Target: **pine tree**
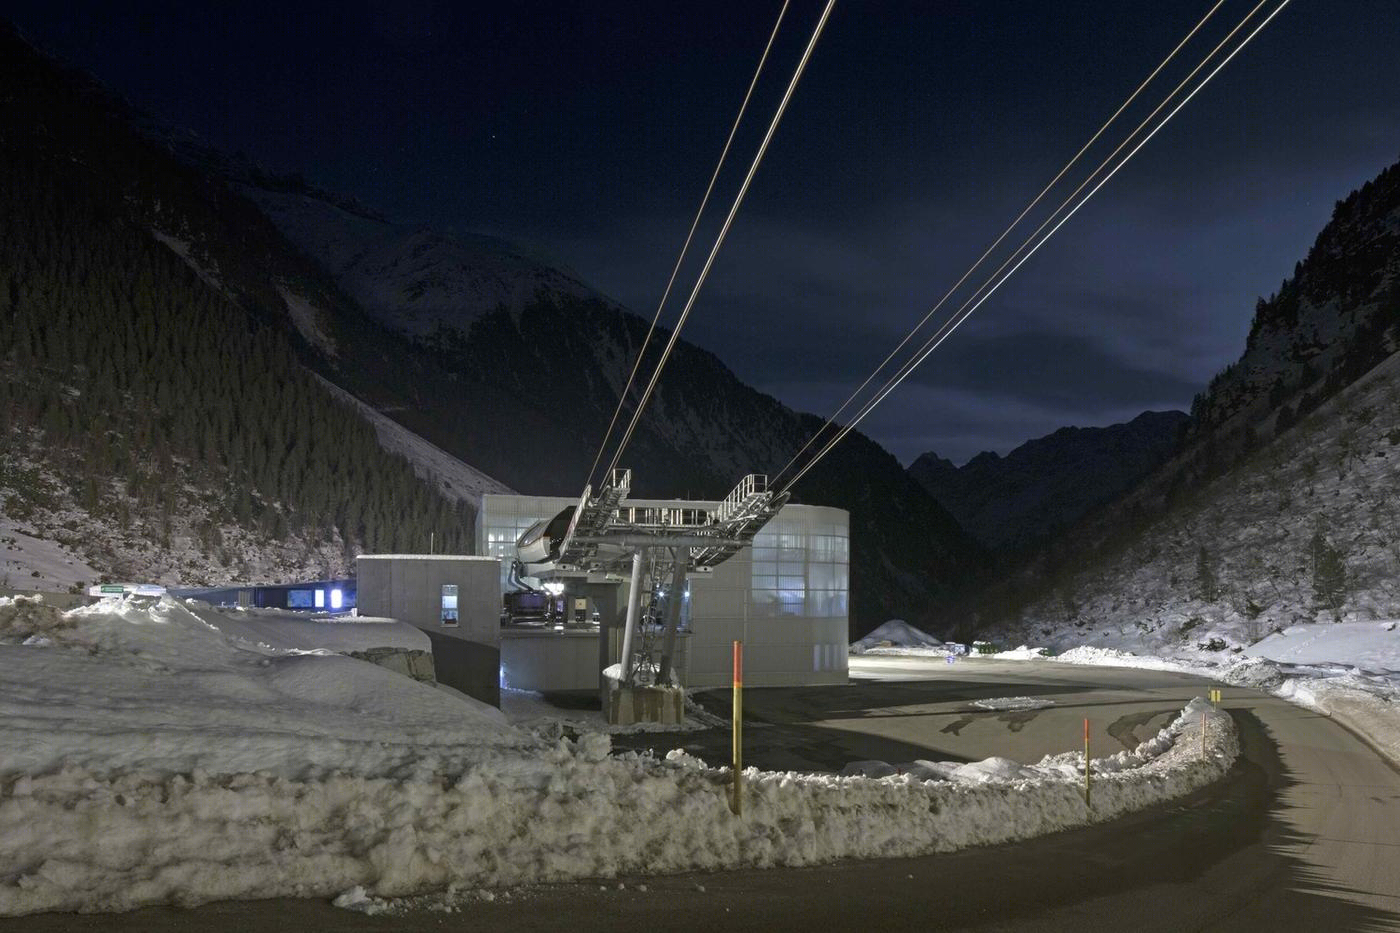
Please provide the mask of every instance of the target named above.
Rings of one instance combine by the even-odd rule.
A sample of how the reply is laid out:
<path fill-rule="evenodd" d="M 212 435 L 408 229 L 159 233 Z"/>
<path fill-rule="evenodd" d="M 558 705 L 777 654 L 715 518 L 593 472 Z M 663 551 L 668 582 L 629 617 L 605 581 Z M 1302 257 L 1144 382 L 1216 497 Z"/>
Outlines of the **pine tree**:
<path fill-rule="evenodd" d="M 1328 540 L 1320 526 L 1315 532 L 1309 544 L 1313 568 L 1313 591 L 1317 603 L 1333 613 L 1335 619 L 1339 619 L 1346 596 L 1347 575 L 1343 553 Z"/>

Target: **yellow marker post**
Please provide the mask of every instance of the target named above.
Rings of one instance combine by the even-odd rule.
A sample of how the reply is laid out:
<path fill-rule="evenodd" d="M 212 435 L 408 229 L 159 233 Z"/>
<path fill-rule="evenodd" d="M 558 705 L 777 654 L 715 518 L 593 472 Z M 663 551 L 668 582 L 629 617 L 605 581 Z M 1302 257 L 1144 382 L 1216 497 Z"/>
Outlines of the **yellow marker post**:
<path fill-rule="evenodd" d="M 1084 794 L 1086 806 L 1090 805 L 1091 795 L 1090 741 L 1090 735 L 1089 718 L 1084 718 L 1084 756 L 1085 760 L 1084 771 Z"/>
<path fill-rule="evenodd" d="M 742 807 L 742 642 L 737 640 L 733 642 L 732 742 L 732 755 L 733 781 L 731 797 L 731 810 L 736 815 L 741 815 Z"/>
<path fill-rule="evenodd" d="M 1206 714 L 1204 709 L 1201 714 L 1201 758 L 1205 760 L 1206 754 Z"/>

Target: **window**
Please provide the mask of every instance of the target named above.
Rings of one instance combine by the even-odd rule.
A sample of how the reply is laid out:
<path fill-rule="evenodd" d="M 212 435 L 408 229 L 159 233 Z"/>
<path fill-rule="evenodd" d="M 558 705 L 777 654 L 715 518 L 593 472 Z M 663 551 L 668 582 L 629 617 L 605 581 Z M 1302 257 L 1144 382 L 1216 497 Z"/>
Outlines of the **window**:
<path fill-rule="evenodd" d="M 454 627 L 458 625 L 458 586 L 454 584 L 446 584 L 441 586 L 441 623 L 445 626 Z"/>
<path fill-rule="evenodd" d="M 316 589 L 314 593 L 314 604 L 315 608 L 325 608 L 325 591 L 321 589 Z"/>
<path fill-rule="evenodd" d="M 312 608 L 312 590 L 289 590 L 288 595 L 287 604 L 289 609 L 307 609 Z"/>
<path fill-rule="evenodd" d="M 334 610 L 339 610 L 343 608 L 343 592 L 340 588 L 335 588 L 330 591 L 330 608 Z"/>

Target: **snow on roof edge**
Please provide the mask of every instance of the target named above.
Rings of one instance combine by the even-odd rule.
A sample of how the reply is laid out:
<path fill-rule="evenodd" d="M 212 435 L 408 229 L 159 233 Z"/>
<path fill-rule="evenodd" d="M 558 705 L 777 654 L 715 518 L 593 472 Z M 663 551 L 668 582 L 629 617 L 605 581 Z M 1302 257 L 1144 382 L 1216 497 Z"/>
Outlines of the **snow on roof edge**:
<path fill-rule="evenodd" d="M 358 554 L 355 559 L 387 559 L 414 560 L 445 560 L 468 561 L 489 561 L 498 562 L 499 558 L 490 556 L 470 555 L 424 554 Z"/>

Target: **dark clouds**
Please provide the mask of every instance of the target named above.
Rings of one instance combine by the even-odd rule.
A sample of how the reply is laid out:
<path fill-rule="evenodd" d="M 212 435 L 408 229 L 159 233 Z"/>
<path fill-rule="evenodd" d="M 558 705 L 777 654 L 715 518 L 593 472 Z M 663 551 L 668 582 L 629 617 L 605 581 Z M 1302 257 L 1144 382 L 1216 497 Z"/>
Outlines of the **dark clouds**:
<path fill-rule="evenodd" d="M 0 4 L 33 37 L 105 79 L 140 105 L 282 170 L 297 170 L 405 219 L 450 223 L 536 242 L 639 313 L 651 313 L 775 11 L 779 3 L 525 3 L 494 9 L 426 3 L 347 7 L 332 17 L 287 5 L 239 4 L 214 13 L 176 4 L 80 11 L 31 2 Z M 686 331 L 743 377 L 800 409 L 830 412 L 1209 5 L 1163 0 L 1029 4 L 1016 0 L 980 4 L 841 1 Z M 1295 2 L 863 426 L 905 460 L 929 448 L 960 461 L 985 448 L 1001 450 L 1064 425 L 1123 421 L 1145 408 L 1186 407 L 1193 393 L 1241 351 L 1255 295 L 1271 292 L 1302 256 L 1338 199 L 1400 155 L 1400 19 L 1389 2 Z M 796 0 L 754 113 L 766 117 L 820 4 Z M 738 140 L 735 165 L 721 184 L 721 209 L 762 129 L 757 118 Z M 1252 3 L 1227 0 L 1216 22 L 1235 21 Z"/>

